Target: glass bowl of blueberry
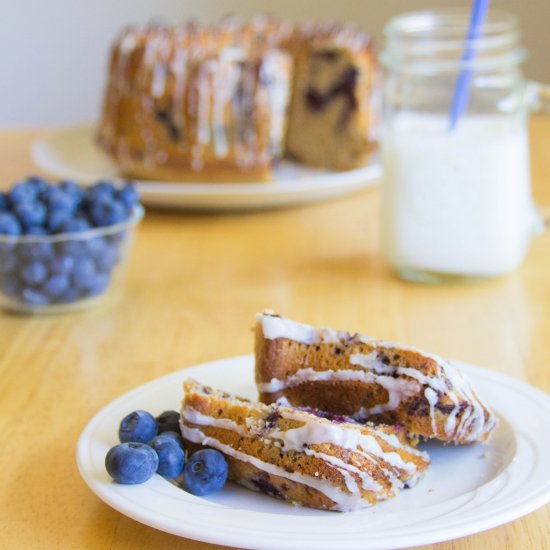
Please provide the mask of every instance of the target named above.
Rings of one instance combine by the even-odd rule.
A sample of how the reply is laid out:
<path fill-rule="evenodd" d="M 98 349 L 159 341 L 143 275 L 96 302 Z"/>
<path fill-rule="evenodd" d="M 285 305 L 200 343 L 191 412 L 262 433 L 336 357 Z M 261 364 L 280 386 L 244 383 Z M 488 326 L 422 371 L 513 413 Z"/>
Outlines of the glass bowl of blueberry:
<path fill-rule="evenodd" d="M 36 176 L 16 183 L 7 193 L 0 193 L 0 306 L 20 312 L 37 313 L 54 313 L 80 308 L 92 303 L 110 288 L 114 277 L 121 269 L 130 249 L 134 231 L 144 214 L 137 191 L 131 183 L 116 185 L 106 180 L 84 187 L 69 180 L 54 184 Z"/>

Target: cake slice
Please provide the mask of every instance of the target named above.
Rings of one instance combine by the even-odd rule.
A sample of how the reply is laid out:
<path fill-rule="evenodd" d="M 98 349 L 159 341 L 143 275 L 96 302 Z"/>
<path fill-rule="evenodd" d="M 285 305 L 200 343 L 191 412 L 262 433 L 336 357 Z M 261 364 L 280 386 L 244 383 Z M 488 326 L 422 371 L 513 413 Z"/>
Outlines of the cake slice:
<path fill-rule="evenodd" d="M 184 384 L 185 395 L 181 412 L 181 431 L 188 450 L 193 451 L 205 445 L 224 453 L 229 465 L 229 479 L 247 488 L 303 506 L 338 511 L 350 511 L 369 506 L 396 495 L 402 487 L 414 485 L 428 467 L 430 457 L 413 447 L 415 440 L 409 439 L 402 428 L 391 426 L 360 425 L 347 418 L 327 415 L 314 410 L 303 410 L 278 404 L 254 403 L 201 385 L 189 378 Z"/>
<path fill-rule="evenodd" d="M 367 33 L 356 28 L 352 24 L 320 23 L 303 23 L 298 25 L 287 44 L 288 49 L 293 55 L 295 66 L 286 139 L 286 152 L 290 157 L 307 164 L 338 170 L 349 170 L 365 164 L 376 145 L 377 64 L 372 41 Z"/>
<path fill-rule="evenodd" d="M 256 381 L 261 402 L 272 403 L 283 397 L 293 406 L 306 406 L 349 416 L 359 421 L 367 420 L 401 425 L 412 435 L 460 444 L 486 440 L 496 425 L 496 418 L 489 408 L 479 398 L 467 377 L 452 363 L 435 355 L 412 348 L 328 328 L 318 328 L 290 320 L 274 314 L 264 313 L 257 316 L 255 335 Z"/>

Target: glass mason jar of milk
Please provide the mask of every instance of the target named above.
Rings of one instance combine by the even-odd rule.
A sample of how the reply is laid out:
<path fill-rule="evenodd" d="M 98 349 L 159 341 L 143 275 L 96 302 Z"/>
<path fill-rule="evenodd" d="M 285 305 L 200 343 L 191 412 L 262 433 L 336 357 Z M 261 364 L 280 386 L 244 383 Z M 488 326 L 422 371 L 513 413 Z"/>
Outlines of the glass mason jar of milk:
<path fill-rule="evenodd" d="M 540 223 L 531 198 L 527 118 L 537 91 L 536 86 L 525 81 L 519 67 L 526 54 L 520 46 L 516 20 L 512 15 L 499 12 L 489 12 L 480 38 L 475 42 L 475 55 L 469 62 L 463 59 L 469 19 L 469 12 L 460 10 L 438 10 L 400 15 L 390 21 L 385 30 L 387 43 L 381 58 L 386 70 L 383 99 L 382 134 L 382 154 L 384 169 L 382 218 L 383 250 L 387 259 L 402 278 L 425 282 L 496 276 L 510 272 L 522 262 L 532 235 Z M 468 80 L 468 103 L 462 116 L 452 126 L 450 113 L 457 80 L 461 74 Z"/>

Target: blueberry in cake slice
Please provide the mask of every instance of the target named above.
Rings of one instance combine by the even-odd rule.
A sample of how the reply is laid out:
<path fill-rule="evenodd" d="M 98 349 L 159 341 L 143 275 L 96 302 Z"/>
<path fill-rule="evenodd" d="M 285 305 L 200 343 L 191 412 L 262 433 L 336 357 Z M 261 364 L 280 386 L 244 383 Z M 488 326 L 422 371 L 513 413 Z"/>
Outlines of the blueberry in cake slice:
<path fill-rule="evenodd" d="M 289 156 L 307 164 L 339 170 L 347 170 L 364 164 L 376 145 L 376 111 L 377 69 L 373 44 L 369 34 L 348 23 L 308 23 L 297 25 L 287 44 L 287 48 L 293 55 L 295 66 L 286 139 L 286 151 Z"/>
<path fill-rule="evenodd" d="M 366 420 L 401 425 L 412 435 L 460 444 L 487 440 L 497 423 L 495 416 L 477 395 L 470 381 L 455 365 L 441 357 L 397 344 L 328 328 L 319 328 L 293 321 L 271 313 L 257 315 L 255 338 L 256 381 L 261 402 L 272 403 L 283 396 L 292 406 L 306 406 L 349 416 L 359 421 Z"/>
<path fill-rule="evenodd" d="M 338 511 L 350 511 L 369 506 L 394 496 L 404 487 L 414 485 L 423 475 L 429 465 L 429 457 L 414 447 L 416 441 L 406 435 L 404 429 L 394 426 L 359 424 L 348 418 L 333 416 L 311 409 L 300 409 L 279 404 L 254 403 L 202 385 L 191 379 L 184 381 L 184 397 L 181 413 L 181 430 L 188 449 L 192 452 L 204 446 L 218 450 L 224 454 L 229 465 L 229 479 L 247 488 L 303 506 Z"/>

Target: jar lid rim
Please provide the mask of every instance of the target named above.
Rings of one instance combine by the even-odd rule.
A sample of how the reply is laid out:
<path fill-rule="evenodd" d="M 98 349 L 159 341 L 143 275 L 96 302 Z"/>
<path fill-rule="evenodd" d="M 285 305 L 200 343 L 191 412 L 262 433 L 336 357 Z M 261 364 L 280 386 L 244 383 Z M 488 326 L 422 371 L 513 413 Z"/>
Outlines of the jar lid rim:
<path fill-rule="evenodd" d="M 460 35 L 464 36 L 469 26 L 470 13 L 468 9 L 462 8 L 437 8 L 439 9 L 404 12 L 390 19 L 384 28 L 384 32 L 387 37 L 393 33 L 399 33 L 403 36 L 412 36 L 440 29 L 446 34 L 451 30 L 457 33 L 457 39 Z M 518 32 L 518 17 L 509 12 L 491 9 L 488 13 L 483 28 L 484 35 L 491 35 L 512 32 Z"/>

